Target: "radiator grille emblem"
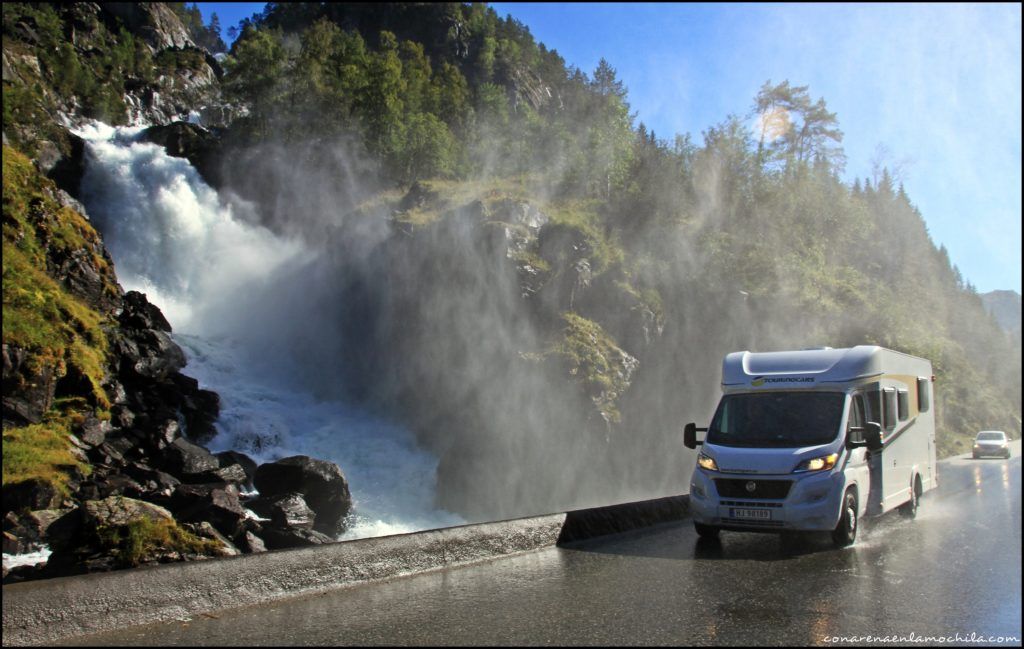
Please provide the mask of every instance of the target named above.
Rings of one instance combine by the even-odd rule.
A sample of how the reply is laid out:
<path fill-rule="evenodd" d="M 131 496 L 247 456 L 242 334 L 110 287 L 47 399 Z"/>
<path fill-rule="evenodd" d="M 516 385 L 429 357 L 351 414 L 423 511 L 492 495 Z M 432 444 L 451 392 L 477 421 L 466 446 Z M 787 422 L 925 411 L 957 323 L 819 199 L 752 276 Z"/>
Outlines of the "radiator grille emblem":
<path fill-rule="evenodd" d="M 755 491 L 757 487 L 757 483 L 753 481 L 749 481 L 745 484 L 745 488 L 747 492 L 751 493 Z"/>

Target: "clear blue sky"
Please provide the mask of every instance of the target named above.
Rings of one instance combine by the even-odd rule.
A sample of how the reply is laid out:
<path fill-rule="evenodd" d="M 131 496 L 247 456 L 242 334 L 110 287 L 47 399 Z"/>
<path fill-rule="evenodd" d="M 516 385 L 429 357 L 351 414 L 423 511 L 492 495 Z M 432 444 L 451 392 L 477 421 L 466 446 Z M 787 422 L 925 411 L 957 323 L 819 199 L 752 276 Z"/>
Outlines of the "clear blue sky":
<path fill-rule="evenodd" d="M 513 3 L 492 3 L 500 15 L 510 14 L 528 26 L 537 40 L 558 51 L 568 63 L 590 73 L 604 56 L 628 89 L 632 110 L 663 139 L 687 132 L 700 144 L 702 131 L 733 113 L 746 116 L 760 86 L 767 80 L 808 86 L 813 99 L 823 97 L 839 120 L 848 159 L 846 178 L 869 177 L 881 145 L 887 164 L 901 166 L 907 193 L 922 213 L 935 243 L 946 245 L 952 260 L 980 291 L 1021 288 L 1021 5 L 857 4 L 850 5 Z M 216 10 L 225 28 L 261 9 L 262 3 L 199 3 L 205 15 Z"/>

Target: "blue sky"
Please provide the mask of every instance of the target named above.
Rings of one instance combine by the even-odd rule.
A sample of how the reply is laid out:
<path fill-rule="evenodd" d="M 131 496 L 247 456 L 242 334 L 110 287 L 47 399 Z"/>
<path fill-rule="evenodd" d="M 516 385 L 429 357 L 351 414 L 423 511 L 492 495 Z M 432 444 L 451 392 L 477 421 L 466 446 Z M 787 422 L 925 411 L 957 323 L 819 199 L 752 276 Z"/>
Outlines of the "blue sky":
<path fill-rule="evenodd" d="M 767 80 L 808 86 L 812 98 L 823 97 L 843 129 L 848 179 L 870 177 L 874 158 L 902 168 L 907 193 L 923 214 L 934 242 L 945 245 L 962 274 L 981 291 L 1021 288 L 1021 6 L 1017 4 L 958 5 L 938 4 L 686 4 L 492 3 L 500 15 L 510 14 L 528 26 L 537 40 L 560 53 L 568 64 L 592 73 L 601 57 L 608 59 L 629 91 L 629 101 L 636 116 L 663 138 L 689 132 L 699 144 L 702 132 L 731 114 L 748 115 L 757 90 Z M 199 3 L 205 15 L 216 10 L 225 28 L 261 9 L 262 3 Z"/>

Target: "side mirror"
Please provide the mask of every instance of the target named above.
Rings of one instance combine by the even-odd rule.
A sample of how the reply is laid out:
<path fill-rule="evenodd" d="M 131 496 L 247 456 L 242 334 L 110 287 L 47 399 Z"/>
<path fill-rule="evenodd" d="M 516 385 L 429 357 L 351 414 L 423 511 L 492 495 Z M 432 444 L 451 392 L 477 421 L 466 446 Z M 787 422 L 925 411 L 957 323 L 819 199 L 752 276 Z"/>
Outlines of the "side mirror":
<path fill-rule="evenodd" d="M 695 423 L 690 422 L 684 428 L 684 446 L 691 449 L 695 449 L 697 445 L 702 445 L 703 441 L 697 441 L 696 436 L 697 428 Z M 700 430 L 706 430 L 705 428 Z"/>
<path fill-rule="evenodd" d="M 866 422 L 864 426 L 864 436 L 867 447 L 870 451 L 877 451 L 882 449 L 883 445 L 881 427 L 877 422 Z"/>

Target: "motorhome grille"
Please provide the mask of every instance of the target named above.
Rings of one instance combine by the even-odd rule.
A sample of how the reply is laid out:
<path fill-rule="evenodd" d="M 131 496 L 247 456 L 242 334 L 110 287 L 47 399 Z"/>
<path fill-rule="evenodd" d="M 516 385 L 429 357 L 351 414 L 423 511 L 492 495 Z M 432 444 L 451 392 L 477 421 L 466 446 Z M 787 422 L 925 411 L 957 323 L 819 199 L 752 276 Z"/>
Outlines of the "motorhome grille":
<path fill-rule="evenodd" d="M 726 506 L 746 507 L 769 508 L 779 508 L 784 507 L 782 503 L 746 501 L 721 500 L 719 505 Z"/>
<path fill-rule="evenodd" d="M 793 483 L 788 480 L 755 480 L 733 479 L 714 479 L 719 496 L 729 498 L 760 499 L 785 499 Z M 752 484 L 755 488 L 747 489 Z"/>

